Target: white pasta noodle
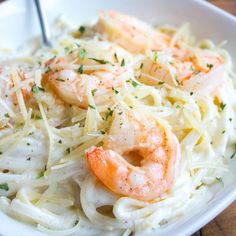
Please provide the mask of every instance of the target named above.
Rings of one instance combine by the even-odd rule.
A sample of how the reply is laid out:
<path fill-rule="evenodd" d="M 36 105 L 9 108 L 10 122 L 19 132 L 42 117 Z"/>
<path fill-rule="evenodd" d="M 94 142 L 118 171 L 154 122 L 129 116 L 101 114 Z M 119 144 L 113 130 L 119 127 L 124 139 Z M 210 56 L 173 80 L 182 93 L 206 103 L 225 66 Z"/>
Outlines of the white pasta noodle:
<path fill-rule="evenodd" d="M 129 50 L 125 47 L 121 32 L 116 32 L 117 40 L 96 32 L 96 27 L 86 26 L 85 33 L 72 31 L 68 23 L 61 18 L 56 22 L 52 49 L 40 47 L 36 41 L 18 55 L 0 54 L 0 209 L 15 219 L 34 225 L 39 230 L 45 233 L 55 235 L 120 235 L 127 236 L 133 233 L 141 234 L 147 232 L 157 231 L 183 217 L 209 202 L 223 185 L 230 172 L 230 166 L 236 146 L 236 77 L 232 70 L 233 63 L 230 54 L 210 40 L 202 40 L 196 43 L 187 24 L 178 29 L 166 25 L 154 30 L 170 35 L 169 48 L 156 52 L 150 49 L 133 53 L 135 43 Z M 88 148 L 101 145 L 111 126 L 113 113 L 120 109 L 134 111 L 141 114 L 154 115 L 158 121 L 171 129 L 180 142 L 181 154 L 173 186 L 162 195 L 148 202 L 118 195 L 107 188 L 93 174 L 87 162 L 85 153 Z M 177 69 L 172 65 L 177 55 L 173 56 L 172 51 L 176 44 L 183 50 L 195 53 L 201 58 L 202 47 L 223 59 L 225 63 L 211 72 L 203 74 L 195 70 L 196 77 L 178 82 L 176 78 Z M 86 99 L 71 87 L 71 94 L 76 93 L 75 102 L 63 101 L 63 93 L 58 95 L 57 88 L 46 81 L 47 75 L 67 70 L 68 76 L 65 81 L 60 77 L 56 78 L 60 83 L 67 83 L 75 73 L 81 74 L 81 78 L 86 78 L 80 85 Z M 108 91 L 104 87 L 98 91 L 93 87 L 96 82 L 90 83 L 90 76 L 107 79 L 105 83 L 111 78 L 121 83 Z M 153 63 L 153 56 L 161 63 L 155 72 L 146 70 L 146 61 Z M 166 76 L 170 76 L 170 82 L 163 81 L 162 76 L 155 73 L 161 68 L 166 68 Z M 87 103 L 88 108 L 76 105 L 78 104 Z M 218 89 L 211 90 L 213 84 Z M 80 59 L 85 65 L 81 66 Z M 211 69 L 213 65 L 206 65 Z M 211 78 L 216 78 L 214 83 Z"/>

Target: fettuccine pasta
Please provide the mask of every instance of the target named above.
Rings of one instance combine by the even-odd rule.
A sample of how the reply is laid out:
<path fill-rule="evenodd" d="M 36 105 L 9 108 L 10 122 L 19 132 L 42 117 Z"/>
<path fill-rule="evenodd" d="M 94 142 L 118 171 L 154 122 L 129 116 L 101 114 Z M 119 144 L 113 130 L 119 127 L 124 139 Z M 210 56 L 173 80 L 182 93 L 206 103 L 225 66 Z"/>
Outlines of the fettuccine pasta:
<path fill-rule="evenodd" d="M 17 53 L 1 49 L 0 56 L 0 209 L 15 219 L 33 225 L 45 233 L 57 235 L 70 235 L 76 232 L 80 235 L 127 235 L 158 231 L 209 202 L 224 185 L 224 177 L 230 175 L 230 164 L 235 155 L 236 132 L 236 94 L 232 60 L 228 52 L 210 40 L 195 40 L 187 24 L 179 28 L 166 25 L 155 28 L 133 17 L 110 11 L 101 13 L 96 25 L 80 26 L 78 30 L 71 29 L 67 21 L 60 18 L 56 21 L 52 48 L 43 47 L 34 42 Z"/>

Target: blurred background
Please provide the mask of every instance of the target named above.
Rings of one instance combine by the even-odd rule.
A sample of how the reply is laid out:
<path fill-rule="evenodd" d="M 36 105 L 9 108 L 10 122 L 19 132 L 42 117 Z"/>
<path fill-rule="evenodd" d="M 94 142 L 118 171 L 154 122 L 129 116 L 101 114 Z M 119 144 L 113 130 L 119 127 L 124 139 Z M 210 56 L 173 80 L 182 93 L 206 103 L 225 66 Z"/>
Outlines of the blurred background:
<path fill-rule="evenodd" d="M 232 14 L 236 15 L 236 0 L 207 0 L 210 2 L 223 9 L 231 13 Z"/>

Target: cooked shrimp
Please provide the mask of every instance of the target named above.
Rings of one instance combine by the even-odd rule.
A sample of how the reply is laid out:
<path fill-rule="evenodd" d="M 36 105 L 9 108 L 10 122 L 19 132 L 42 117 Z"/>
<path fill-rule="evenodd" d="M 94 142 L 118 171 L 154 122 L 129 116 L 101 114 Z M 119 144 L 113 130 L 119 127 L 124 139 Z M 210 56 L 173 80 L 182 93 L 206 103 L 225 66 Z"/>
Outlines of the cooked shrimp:
<path fill-rule="evenodd" d="M 123 84 L 120 77 L 126 70 L 125 68 L 118 66 L 103 66 L 101 70 L 100 67 L 95 65 L 90 71 L 91 66 L 81 65 L 77 65 L 73 64 L 71 69 L 69 63 L 66 63 L 65 59 L 60 58 L 51 68 L 49 72 L 45 74 L 46 79 L 57 93 L 61 99 L 67 103 L 76 105 L 82 108 L 88 108 L 88 93 L 92 93 L 95 101 L 98 105 L 101 101 L 101 96 L 112 90 L 113 87 L 118 88 Z M 81 66 L 81 72 L 77 69 Z M 60 64 L 61 61 L 64 64 Z"/>
<path fill-rule="evenodd" d="M 107 42 L 102 42 L 95 40 L 78 40 L 76 48 L 72 53 L 48 60 L 45 64 L 46 70 L 44 77 L 43 82 L 48 82 L 62 100 L 67 103 L 76 105 L 82 108 L 88 108 L 89 93 L 93 93 L 95 104 L 102 104 L 104 99 L 109 99 L 109 92 L 111 92 L 113 88 L 118 88 L 128 79 L 133 76 L 133 72 L 131 66 L 129 66 L 133 59 L 131 54 L 120 47 L 114 44 Z"/>
<path fill-rule="evenodd" d="M 158 122 L 152 117 L 145 118 L 138 114 L 133 112 L 122 113 L 116 113 L 108 136 L 104 139 L 104 143 L 103 147 L 93 147 L 87 151 L 87 161 L 94 175 L 106 186 L 115 193 L 141 200 L 147 201 L 155 199 L 171 188 L 175 178 L 180 157 L 180 149 L 178 141 L 174 134 L 166 127 Z M 131 163 L 136 163 L 136 167 Z M 140 162 L 140 156 L 142 159 Z"/>
<path fill-rule="evenodd" d="M 197 50 L 196 53 L 193 54 L 192 58 L 191 58 L 191 54 L 190 57 L 195 68 L 195 69 L 200 71 L 201 72 L 209 72 L 209 69 L 214 68 L 218 66 L 223 64 L 224 62 L 223 58 L 221 58 L 218 54 L 208 50 Z"/>
<path fill-rule="evenodd" d="M 161 50 L 165 48 L 169 45 L 170 40 L 169 36 L 163 33 L 157 31 L 153 28 L 144 22 L 137 19 L 133 17 L 126 15 L 113 11 L 106 12 L 101 12 L 99 20 L 95 27 L 96 31 L 106 36 L 110 41 L 115 42 L 129 51 L 133 53 L 144 53 L 148 49 L 157 50 Z"/>
<path fill-rule="evenodd" d="M 225 67 L 223 58 L 211 51 L 198 49 L 195 53 L 189 53 L 185 55 L 185 59 L 181 60 L 172 56 L 167 53 L 162 52 L 158 58 L 155 53 L 151 53 L 153 58 L 145 58 L 143 62 L 143 69 L 142 67 L 143 76 L 140 78 L 142 82 L 151 85 L 157 85 L 161 80 L 172 86 L 178 86 L 183 89 L 193 92 L 201 93 L 206 92 L 211 95 L 222 83 L 224 79 Z M 211 82 L 211 86 L 207 85 Z M 155 60 L 153 59 L 155 56 Z"/>

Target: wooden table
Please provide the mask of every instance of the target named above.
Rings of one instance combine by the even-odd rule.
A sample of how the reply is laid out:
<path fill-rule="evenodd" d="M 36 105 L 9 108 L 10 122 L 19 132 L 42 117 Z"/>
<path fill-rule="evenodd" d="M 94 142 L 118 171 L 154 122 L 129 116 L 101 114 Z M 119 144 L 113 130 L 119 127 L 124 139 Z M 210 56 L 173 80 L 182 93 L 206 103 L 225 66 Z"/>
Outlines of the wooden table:
<path fill-rule="evenodd" d="M 236 202 L 234 202 L 234 203 L 218 216 L 199 231 L 193 235 L 196 236 L 236 236 Z M 232 14 L 236 15 L 236 0 L 210 0 L 208 1 L 227 11 L 231 13 Z M 1 3 L 4 0 L 0 0 Z"/>
<path fill-rule="evenodd" d="M 234 15 L 236 15 L 236 0 L 210 0 L 208 1 L 223 9 Z"/>

